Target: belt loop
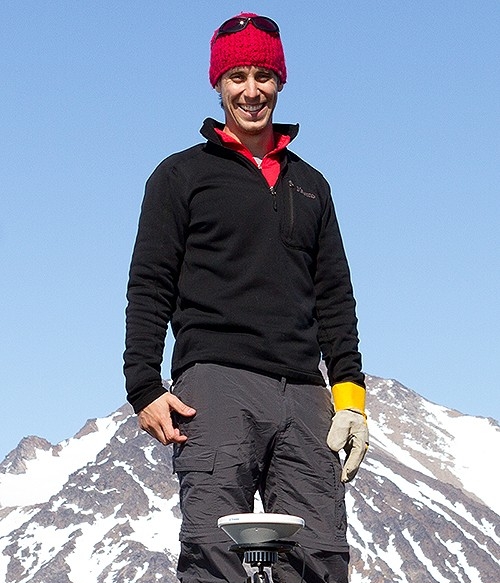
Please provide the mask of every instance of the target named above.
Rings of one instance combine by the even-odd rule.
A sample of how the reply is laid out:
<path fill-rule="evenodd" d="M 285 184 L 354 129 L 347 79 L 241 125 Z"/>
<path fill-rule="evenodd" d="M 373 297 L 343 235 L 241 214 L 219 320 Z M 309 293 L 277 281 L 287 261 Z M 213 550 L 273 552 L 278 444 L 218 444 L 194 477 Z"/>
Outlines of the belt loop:
<path fill-rule="evenodd" d="M 287 382 L 287 381 L 286 377 L 282 377 L 281 380 L 281 390 L 284 392 L 286 388 Z"/>

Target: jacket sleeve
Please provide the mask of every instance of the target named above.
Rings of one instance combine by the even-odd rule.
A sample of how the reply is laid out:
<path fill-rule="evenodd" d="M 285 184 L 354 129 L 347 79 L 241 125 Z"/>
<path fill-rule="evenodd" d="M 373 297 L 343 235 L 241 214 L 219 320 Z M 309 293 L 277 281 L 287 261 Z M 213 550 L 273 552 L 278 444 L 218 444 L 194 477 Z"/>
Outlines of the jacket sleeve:
<path fill-rule="evenodd" d="M 364 376 L 362 372 L 361 354 L 358 349 L 358 337 L 356 307 L 351 281 L 350 272 L 329 188 L 327 185 L 327 195 L 319 239 L 315 279 L 316 299 L 316 307 L 319 326 L 318 339 L 328 372 L 329 380 L 331 385 L 341 382 L 352 382 L 364 388 Z"/>
<path fill-rule="evenodd" d="M 182 182 L 177 175 L 176 169 L 164 161 L 153 173 L 146 183 L 145 196 L 142 205 L 137 235 L 131 262 L 127 294 L 128 304 L 126 310 L 126 334 L 124 360 L 124 371 L 126 382 L 127 398 L 137 413 L 165 392 L 161 378 L 161 366 L 167 328 L 176 304 L 178 279 L 183 256 L 188 217 L 187 201 L 183 196 Z"/>

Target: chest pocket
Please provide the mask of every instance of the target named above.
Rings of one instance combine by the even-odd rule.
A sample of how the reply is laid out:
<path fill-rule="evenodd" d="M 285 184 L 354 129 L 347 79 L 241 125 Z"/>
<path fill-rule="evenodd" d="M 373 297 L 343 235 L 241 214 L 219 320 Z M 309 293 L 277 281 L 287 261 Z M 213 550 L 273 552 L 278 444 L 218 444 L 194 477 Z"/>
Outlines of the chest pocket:
<path fill-rule="evenodd" d="M 310 190 L 299 185 L 291 180 L 287 180 L 284 185 L 283 200 L 283 214 L 281 224 L 281 237 L 284 243 L 289 247 L 301 250 L 312 251 L 316 248 L 321 224 L 321 204 L 319 195 Z"/>

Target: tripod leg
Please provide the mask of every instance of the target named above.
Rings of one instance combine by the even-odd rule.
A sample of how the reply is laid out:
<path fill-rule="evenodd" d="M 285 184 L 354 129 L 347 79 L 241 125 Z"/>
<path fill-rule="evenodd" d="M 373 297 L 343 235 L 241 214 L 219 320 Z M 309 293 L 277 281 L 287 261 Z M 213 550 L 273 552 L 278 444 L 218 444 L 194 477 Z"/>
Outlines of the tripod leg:
<path fill-rule="evenodd" d="M 268 574 L 264 571 L 260 569 L 259 570 L 258 572 L 254 573 L 253 578 L 253 583 L 270 583 Z"/>

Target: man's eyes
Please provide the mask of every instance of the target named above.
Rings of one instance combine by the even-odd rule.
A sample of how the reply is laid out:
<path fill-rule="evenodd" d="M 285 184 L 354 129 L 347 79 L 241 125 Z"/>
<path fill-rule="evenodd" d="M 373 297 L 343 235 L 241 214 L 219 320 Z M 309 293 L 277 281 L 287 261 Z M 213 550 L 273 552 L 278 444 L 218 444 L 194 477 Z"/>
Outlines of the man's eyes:
<path fill-rule="evenodd" d="M 261 83 L 265 83 L 272 79 L 272 75 L 270 75 L 266 73 L 262 73 L 255 76 L 255 78 L 256 82 Z M 241 83 L 245 81 L 247 77 L 245 75 L 241 74 L 234 74 L 230 76 L 231 81 L 232 81 L 236 83 Z"/>

